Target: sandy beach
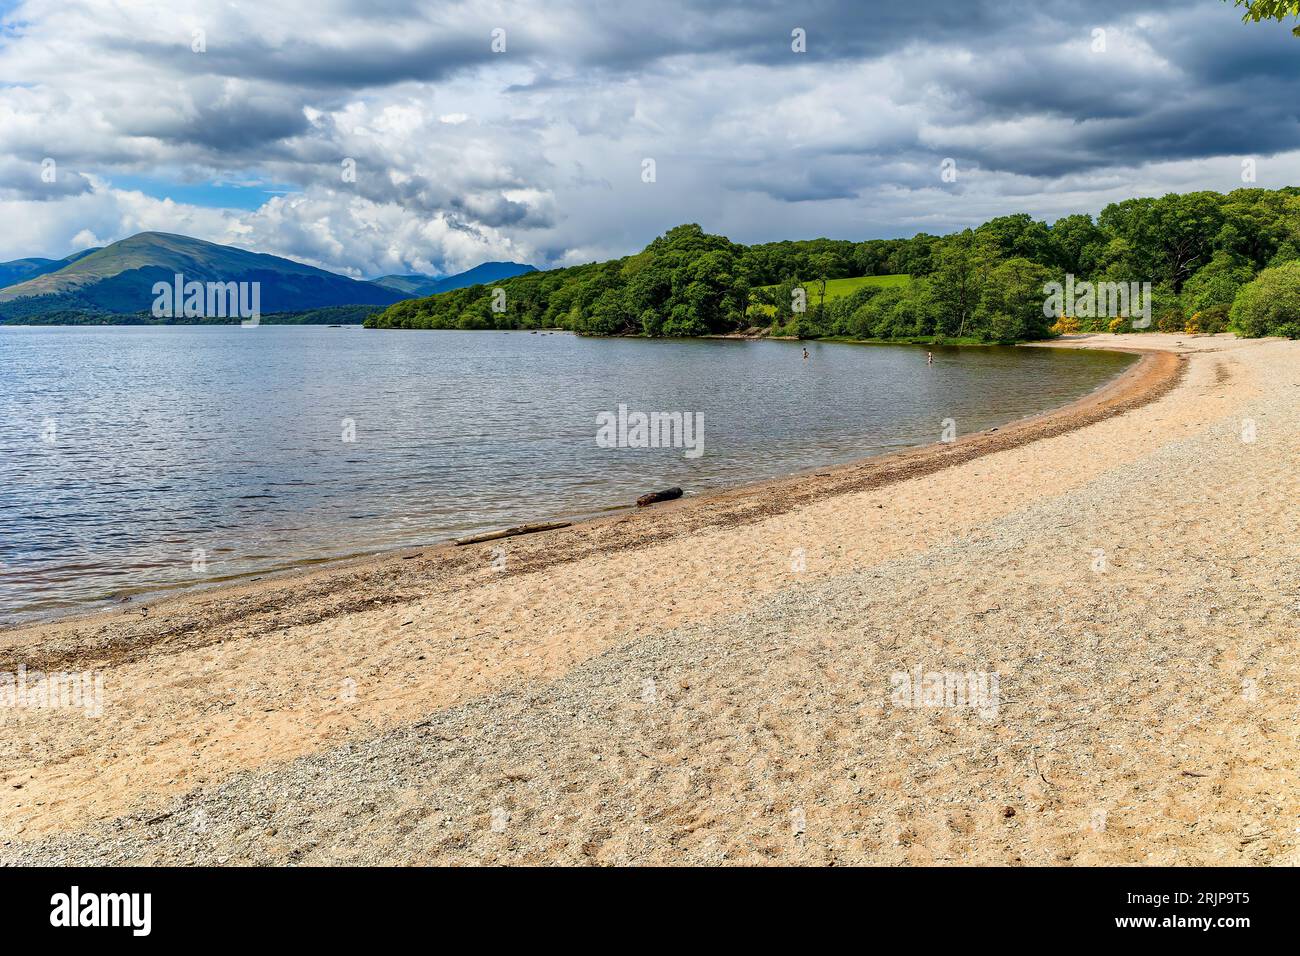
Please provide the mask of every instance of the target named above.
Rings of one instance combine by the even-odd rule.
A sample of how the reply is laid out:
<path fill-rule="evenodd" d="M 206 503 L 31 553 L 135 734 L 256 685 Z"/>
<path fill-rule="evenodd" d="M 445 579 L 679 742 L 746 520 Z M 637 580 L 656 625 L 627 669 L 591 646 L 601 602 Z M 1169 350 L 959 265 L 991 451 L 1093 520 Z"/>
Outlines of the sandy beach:
<path fill-rule="evenodd" d="M 1045 347 L 1142 349 L 1143 359 L 1106 388 L 1051 414 L 931 446 L 548 532 L 460 548 L 441 545 L 0 632 L 0 671 L 94 671 L 104 679 L 101 717 L 66 709 L 0 708 L 0 864 L 1293 864 L 1300 863 L 1300 792 L 1296 769 L 1300 594 L 1300 342 L 1149 334 L 1073 336 Z M 995 707 L 901 706 L 892 691 L 897 674 L 996 674 Z"/>

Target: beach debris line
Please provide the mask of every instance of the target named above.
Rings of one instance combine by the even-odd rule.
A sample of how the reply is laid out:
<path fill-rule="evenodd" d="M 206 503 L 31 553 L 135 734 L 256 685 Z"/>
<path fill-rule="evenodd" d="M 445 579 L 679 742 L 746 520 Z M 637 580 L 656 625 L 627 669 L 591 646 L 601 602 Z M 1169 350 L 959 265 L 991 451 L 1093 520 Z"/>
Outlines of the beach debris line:
<path fill-rule="evenodd" d="M 683 489 L 679 487 L 671 488 L 646 494 L 638 498 L 636 502 L 638 507 L 644 507 L 659 502 L 673 500 L 682 497 L 683 493 Z"/>
<path fill-rule="evenodd" d="M 460 538 L 454 540 L 455 545 L 460 546 L 515 536 L 558 529 L 571 526 L 571 522 L 554 522 L 550 523 L 538 523 L 521 525 L 506 529 Z"/>

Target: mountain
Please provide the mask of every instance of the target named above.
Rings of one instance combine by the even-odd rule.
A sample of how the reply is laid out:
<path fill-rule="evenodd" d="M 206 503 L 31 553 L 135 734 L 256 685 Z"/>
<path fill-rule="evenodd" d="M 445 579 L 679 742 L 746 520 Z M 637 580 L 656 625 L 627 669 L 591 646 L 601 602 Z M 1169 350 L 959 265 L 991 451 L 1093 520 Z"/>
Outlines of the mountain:
<path fill-rule="evenodd" d="M 261 313 L 296 312 L 340 305 L 387 305 L 408 297 L 404 293 L 278 257 L 173 234 L 146 232 L 124 239 L 68 263 L 57 269 L 0 289 L 0 319 L 38 318 L 50 314 L 131 314 L 150 311 L 154 301 L 153 287 L 156 282 L 172 283 L 178 273 L 188 282 L 259 282 Z"/>
<path fill-rule="evenodd" d="M 423 275 L 388 275 L 372 281 L 377 284 L 402 293 L 408 297 L 421 297 L 470 286 L 500 281 L 519 275 L 537 271 L 535 266 L 512 262 L 487 262 L 461 273 L 440 278 Z"/>
<path fill-rule="evenodd" d="M 443 292 L 466 287 L 500 281 L 512 277 L 537 271 L 533 265 L 511 262 L 486 262 L 461 273 L 438 280 L 435 292 Z"/>
<path fill-rule="evenodd" d="M 98 247 L 81 251 L 61 260 L 38 258 L 29 258 L 0 262 L 0 289 L 58 270 L 94 252 L 98 251 Z"/>
<path fill-rule="evenodd" d="M 435 277 L 419 274 L 409 275 L 388 275 L 370 280 L 375 284 L 403 294 L 410 297 L 426 296 L 435 293 L 437 284 L 440 280 Z"/>

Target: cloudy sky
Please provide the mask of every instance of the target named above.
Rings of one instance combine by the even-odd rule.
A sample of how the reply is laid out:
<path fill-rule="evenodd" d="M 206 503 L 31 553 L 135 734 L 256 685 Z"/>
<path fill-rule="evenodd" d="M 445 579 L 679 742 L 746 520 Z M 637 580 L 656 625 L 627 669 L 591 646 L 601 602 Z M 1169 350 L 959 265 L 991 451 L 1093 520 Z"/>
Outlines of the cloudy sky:
<path fill-rule="evenodd" d="M 455 272 L 492 258 L 556 266 L 627 254 L 673 225 L 690 220 L 742 242 L 821 236 L 856 239 L 942 232 L 1021 210 L 1049 220 L 1134 195 L 1241 186 L 1243 158 L 1253 158 L 1261 187 L 1300 183 L 1300 42 L 1283 23 L 1247 24 L 1222 0 L 1010 0 L 909 3 L 846 0 L 806 3 L 564 0 L 536 3 L 355 0 L 192 2 L 185 0 L 0 0 L 0 260 L 35 255 L 58 257 L 146 230 L 178 232 L 290 257 L 360 277 L 396 272 Z M 791 49 L 796 28 L 806 33 L 806 53 Z M 945 158 L 955 161 L 955 182 L 940 176 Z M 642 181 L 645 159 L 654 159 L 655 182 Z"/>

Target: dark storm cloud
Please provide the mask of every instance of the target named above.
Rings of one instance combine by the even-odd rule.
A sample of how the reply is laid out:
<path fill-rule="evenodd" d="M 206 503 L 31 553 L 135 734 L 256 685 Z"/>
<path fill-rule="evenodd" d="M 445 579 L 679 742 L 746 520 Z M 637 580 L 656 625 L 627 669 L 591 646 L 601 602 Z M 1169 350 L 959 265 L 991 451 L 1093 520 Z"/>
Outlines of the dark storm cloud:
<path fill-rule="evenodd" d="M 81 173 L 61 168 L 57 160 L 48 157 L 40 161 L 28 161 L 0 158 L 0 199 L 51 202 L 89 193 L 92 188 L 90 181 Z"/>
<path fill-rule="evenodd" d="M 1236 158 L 1300 151 L 1300 43 L 1283 24 L 1241 24 L 1238 11 L 1218 0 L 987 0 L 941 3 L 742 0 L 555 0 L 546 4 L 461 0 L 320 0 L 309 9 L 283 0 L 234 7 L 193 1 L 33 0 L 28 17 L 0 47 L 1 169 L 51 152 L 93 177 L 65 183 L 69 205 L 56 226 L 32 219 L 34 236 L 96 215 L 96 238 L 115 237 L 133 224 L 166 225 L 176 211 L 151 207 L 152 195 L 114 198 L 95 183 L 165 167 L 183 179 L 209 180 L 244 171 L 287 189 L 252 215 L 232 211 L 221 226 L 264 241 L 272 251 L 364 271 L 408 271 L 412 262 L 468 266 L 478 258 L 534 258 L 543 265 L 628 253 L 662 230 L 690 219 L 752 242 L 796 233 L 851 237 L 942 230 L 1021 208 L 1046 216 L 1095 210 L 1125 192 L 1232 186 Z M 639 178 L 643 157 L 657 157 L 659 178 L 651 187 Z M 0 198 L 52 195 L 8 182 Z M 940 181 L 940 163 L 950 157 L 962 174 L 957 182 Z M 790 49 L 794 29 L 806 31 L 806 53 Z M 355 182 L 339 179 L 344 158 L 357 164 Z M 202 25 L 206 51 L 191 50 L 192 29 Z M 506 52 L 491 50 L 494 29 L 505 30 Z M 1106 51 L 1091 49 L 1096 29 L 1105 29 Z M 1287 170 L 1281 162 L 1260 166 L 1279 178 Z"/>
<path fill-rule="evenodd" d="M 1131 35 L 1146 44 L 1163 65 L 1153 69 L 1116 51 L 1121 32 L 1109 29 L 1107 53 L 1084 53 L 1069 62 L 1052 61 L 1048 51 L 1030 46 L 1005 51 L 994 70 L 981 68 L 978 61 L 965 67 L 936 69 L 930 78 L 959 95 L 961 123 L 1041 117 L 1069 120 L 1070 127 L 1052 141 L 1008 146 L 994 142 L 966 154 L 983 167 L 1040 176 L 1053 176 L 1115 164 L 1131 164 L 1287 150 L 1300 145 L 1296 103 L 1300 103 L 1300 44 L 1284 30 L 1238 24 L 1228 8 L 1212 3 L 1178 9 L 1167 19 L 1128 28 Z"/>
<path fill-rule="evenodd" d="M 1300 43 L 1284 29 L 1239 23 L 1236 13 L 1219 2 L 1196 5 L 1156 3 L 969 5 L 954 16 L 929 10 L 912 19 L 898 12 L 878 18 L 851 15 L 845 5 L 822 4 L 804 20 L 835 33 L 827 51 L 814 42 L 815 28 L 809 27 L 810 56 L 869 58 L 905 48 L 907 84 L 899 99 L 919 104 L 931 118 L 928 142 L 896 143 L 896 156 L 922 163 L 934 154 L 954 156 L 962 166 L 1049 179 L 1114 166 L 1276 152 L 1300 148 Z M 816 197 L 821 190 L 806 186 L 826 178 L 815 168 L 830 161 L 805 151 L 799 173 L 784 187 L 766 189 L 769 195 L 794 201 Z M 1106 29 L 1107 50 L 1093 53 L 1090 46 L 1093 28 Z M 1039 124 L 1045 134 L 1029 139 L 1016 134 Z M 972 143 L 964 131 L 981 127 L 989 131 Z M 851 194 L 853 182 L 840 178 L 840 190 Z M 741 174 L 736 184 L 746 189 L 753 181 Z M 951 144 L 943 144 L 945 128 L 954 130 Z M 1063 55 L 1062 44 L 1074 44 L 1071 55 Z"/>
<path fill-rule="evenodd" d="M 393 36 L 383 40 L 363 39 L 355 43 L 338 46 L 313 42 L 309 33 L 274 45 L 261 38 L 242 36 L 226 45 L 217 33 L 205 37 L 207 49 L 200 53 L 192 51 L 190 35 L 178 33 L 176 40 L 167 42 L 134 38 L 115 38 L 111 45 L 114 52 L 128 54 L 141 60 L 162 64 L 181 73 L 197 75 L 207 74 L 262 80 L 294 87 L 351 90 L 409 81 L 436 82 L 462 70 L 490 62 L 489 29 L 472 35 L 462 31 L 412 45 L 402 41 L 398 23 Z"/>
<path fill-rule="evenodd" d="M 177 117 L 165 116 L 133 126 L 124 125 L 123 131 L 131 135 L 154 137 L 172 144 L 187 144 L 220 153 L 252 153 L 262 151 L 267 144 L 301 134 L 310 127 L 301 109 L 292 104 L 274 100 L 244 100 L 200 104 L 191 114 Z"/>
<path fill-rule="evenodd" d="M 376 3 L 357 1 L 331 4 L 335 16 L 354 15 L 381 29 L 368 36 L 320 41 L 312 25 L 330 26 L 329 13 L 306 15 L 300 33 L 274 41 L 246 33 L 229 37 L 216 27 L 206 31 L 204 53 L 192 52 L 190 32 L 178 21 L 174 36 L 165 40 L 119 35 L 105 39 L 104 48 L 185 73 L 233 76 L 307 87 L 353 89 L 412 81 L 436 82 L 466 69 L 522 61 L 576 76 L 590 71 L 637 72 L 672 57 L 699 56 L 777 67 L 793 65 L 790 31 L 800 27 L 807 35 L 807 60 L 832 62 L 884 56 L 916 43 L 993 50 L 1002 45 L 1052 42 L 1075 29 L 1103 23 L 1108 17 L 1182 7 L 1178 0 L 1102 0 L 1088 4 L 1048 2 L 969 2 L 914 4 L 830 0 L 808 3 L 677 0 L 652 4 L 625 4 L 584 0 L 479 12 L 431 3 Z M 506 31 L 507 55 L 493 53 L 490 36 L 497 27 Z"/>
<path fill-rule="evenodd" d="M 824 0 L 803 4 L 725 0 L 676 0 L 650 5 L 574 1 L 541 8 L 483 8 L 359 0 L 326 4 L 319 19 L 361 15 L 376 30 L 351 40 L 310 28 L 274 41 L 252 33 L 229 39 L 218 26 L 207 32 L 205 53 L 195 54 L 178 28 L 175 42 L 115 37 L 109 43 L 118 51 L 190 76 L 262 81 L 270 92 L 256 105 L 204 105 L 184 119 L 168 118 L 132 131 L 219 151 L 238 151 L 299 134 L 305 129 L 301 106 L 328 107 L 356 90 L 413 82 L 432 83 L 497 65 L 529 65 L 532 79 L 501 87 L 504 92 L 528 94 L 595 86 L 629 75 L 668 82 L 677 71 L 726 63 L 789 70 L 823 63 L 829 71 L 888 57 L 901 58 L 909 84 L 900 97 L 921 100 L 936 126 L 1019 122 L 1039 118 L 1066 119 L 1073 125 L 1050 143 L 957 143 L 939 151 L 985 169 L 1049 178 L 1112 164 L 1204 157 L 1229 152 L 1288 149 L 1300 144 L 1294 104 L 1300 101 L 1300 45 L 1284 30 L 1240 24 L 1233 10 L 1214 0 L 1191 6 L 1183 0 L 1100 0 L 1086 5 L 1062 0 L 909 4 Z M 856 191 L 840 175 L 804 168 L 779 194 L 793 201 L 851 195 Z M 584 131 L 620 125 L 618 111 L 601 103 L 564 118 Z M 1107 28 L 1110 50 L 1099 55 L 1086 49 L 1094 27 Z M 1147 45 L 1159 68 L 1123 48 L 1125 38 Z M 807 54 L 793 54 L 790 35 L 796 27 L 807 32 Z M 914 158 L 935 148 L 918 142 L 899 145 L 899 154 Z M 507 53 L 491 52 L 491 31 L 505 29 Z M 1249 97 L 1240 86 L 1246 78 L 1269 95 Z M 1079 52 L 1062 60 L 1061 46 L 1072 42 Z M 804 163 L 821 163 L 814 150 L 800 157 Z"/>

